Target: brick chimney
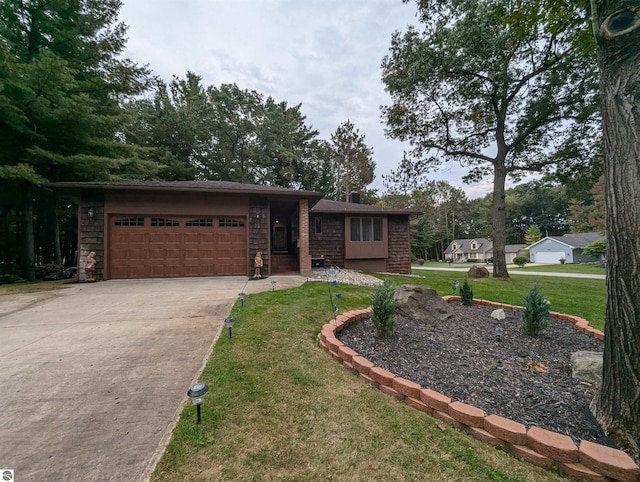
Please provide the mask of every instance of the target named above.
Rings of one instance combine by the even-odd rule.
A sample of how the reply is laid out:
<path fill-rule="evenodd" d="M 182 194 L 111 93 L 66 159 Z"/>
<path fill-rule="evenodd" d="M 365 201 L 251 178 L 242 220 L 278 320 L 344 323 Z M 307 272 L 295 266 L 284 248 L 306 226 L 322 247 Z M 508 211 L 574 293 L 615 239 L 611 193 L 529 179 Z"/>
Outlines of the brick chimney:
<path fill-rule="evenodd" d="M 360 204 L 360 193 L 355 191 L 352 191 L 350 194 L 349 199 L 350 197 L 349 202 L 351 203 Z"/>

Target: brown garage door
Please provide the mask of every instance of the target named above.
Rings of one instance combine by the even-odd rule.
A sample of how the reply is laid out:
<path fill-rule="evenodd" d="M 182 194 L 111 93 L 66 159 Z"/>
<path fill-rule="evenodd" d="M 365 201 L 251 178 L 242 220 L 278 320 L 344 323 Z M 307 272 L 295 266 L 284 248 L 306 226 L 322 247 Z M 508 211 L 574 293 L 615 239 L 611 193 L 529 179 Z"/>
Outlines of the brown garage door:
<path fill-rule="evenodd" d="M 236 217 L 136 216 L 110 216 L 110 277 L 115 279 L 204 276 L 247 275 L 247 248 L 245 219 Z"/>

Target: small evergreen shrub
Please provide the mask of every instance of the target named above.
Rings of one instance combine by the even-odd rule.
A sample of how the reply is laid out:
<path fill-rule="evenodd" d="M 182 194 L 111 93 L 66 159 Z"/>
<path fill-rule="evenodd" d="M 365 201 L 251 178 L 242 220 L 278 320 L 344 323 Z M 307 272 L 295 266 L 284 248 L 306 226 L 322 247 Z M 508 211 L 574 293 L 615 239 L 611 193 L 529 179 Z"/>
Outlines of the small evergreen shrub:
<path fill-rule="evenodd" d="M 524 331 L 530 335 L 537 335 L 547 327 L 549 315 L 549 301 L 547 301 L 534 283 L 529 290 L 525 298 L 523 311 L 522 311 Z"/>
<path fill-rule="evenodd" d="M 465 261 L 468 263 L 477 263 L 478 261 L 478 259 L 476 258 L 469 258 Z"/>
<path fill-rule="evenodd" d="M 461 304 L 467 306 L 473 306 L 474 302 L 473 301 L 473 292 L 471 287 L 468 282 L 466 277 L 460 289 Z"/>
<path fill-rule="evenodd" d="M 390 335 L 395 327 L 396 317 L 397 302 L 394 297 L 395 293 L 395 289 L 386 281 L 383 285 L 379 285 L 370 298 L 372 309 L 371 318 L 374 325 L 377 337 L 385 337 Z"/>
<path fill-rule="evenodd" d="M 423 258 L 419 258 L 417 261 L 418 264 L 420 265 L 424 265 L 425 261 Z"/>
<path fill-rule="evenodd" d="M 528 262 L 529 262 L 528 258 L 520 256 L 513 258 L 513 263 L 517 265 L 518 267 L 522 268 Z"/>

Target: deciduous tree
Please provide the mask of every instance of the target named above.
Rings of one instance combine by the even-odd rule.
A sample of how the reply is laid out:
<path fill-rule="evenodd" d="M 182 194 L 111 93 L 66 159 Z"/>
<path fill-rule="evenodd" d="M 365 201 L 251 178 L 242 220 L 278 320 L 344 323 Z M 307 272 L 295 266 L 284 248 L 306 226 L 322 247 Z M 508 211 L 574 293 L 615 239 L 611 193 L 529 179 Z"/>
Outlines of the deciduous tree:
<path fill-rule="evenodd" d="M 468 0 L 442 1 L 417 0 L 423 27 L 422 32 L 411 26 L 404 34 L 396 33 L 393 37 L 389 55 L 383 59 L 383 81 L 392 98 L 392 104 L 383 108 L 383 115 L 388 127 L 388 135 L 410 142 L 414 148 L 412 152 L 419 163 L 434 167 L 446 161 L 457 161 L 469 169 L 467 180 L 476 180 L 487 174 L 493 175 L 493 216 L 494 277 L 508 277 L 504 249 L 507 236 L 505 222 L 505 181 L 508 176 L 517 177 L 529 172 L 538 172 L 558 163 L 557 152 L 594 128 L 594 119 L 597 108 L 595 60 L 583 52 L 583 37 L 575 30 L 576 18 L 584 20 L 586 13 L 577 6 L 568 5 L 565 20 L 556 22 L 551 29 L 543 22 L 524 21 L 511 23 L 507 20 L 522 15 L 544 19 L 544 8 L 531 1 L 523 14 L 518 3 L 505 0 Z"/>
<path fill-rule="evenodd" d="M 640 111 L 638 107 L 640 91 L 640 9 L 636 2 L 621 0 L 591 0 L 593 30 L 598 46 L 598 60 L 600 69 L 601 107 L 604 131 L 604 163 L 607 248 L 607 295 L 603 381 L 598 397 L 592 406 L 598 420 L 608 434 L 624 447 L 640 462 L 640 295 L 640 191 Z"/>

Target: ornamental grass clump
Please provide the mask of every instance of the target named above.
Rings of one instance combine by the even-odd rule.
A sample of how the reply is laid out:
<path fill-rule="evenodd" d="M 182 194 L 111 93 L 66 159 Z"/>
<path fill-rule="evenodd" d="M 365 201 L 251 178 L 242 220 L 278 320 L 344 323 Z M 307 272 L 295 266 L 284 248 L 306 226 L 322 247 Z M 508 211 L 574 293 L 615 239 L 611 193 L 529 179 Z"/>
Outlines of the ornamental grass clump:
<path fill-rule="evenodd" d="M 542 294 L 538 289 L 536 285 L 532 285 L 525 298 L 524 308 L 522 312 L 524 329 L 525 332 L 530 335 L 537 335 L 547 327 L 548 323 L 550 302 L 544 298 Z"/>
<path fill-rule="evenodd" d="M 397 303 L 395 299 L 395 289 L 387 282 L 377 287 L 377 288 L 370 298 L 372 310 L 371 319 L 374 325 L 377 337 L 385 337 L 390 335 L 395 327 Z"/>
<path fill-rule="evenodd" d="M 460 290 L 460 294 L 461 300 L 462 305 L 467 306 L 473 306 L 474 302 L 473 301 L 473 292 L 471 287 L 468 282 L 466 277 Z"/>

